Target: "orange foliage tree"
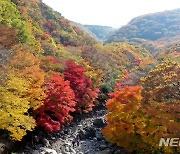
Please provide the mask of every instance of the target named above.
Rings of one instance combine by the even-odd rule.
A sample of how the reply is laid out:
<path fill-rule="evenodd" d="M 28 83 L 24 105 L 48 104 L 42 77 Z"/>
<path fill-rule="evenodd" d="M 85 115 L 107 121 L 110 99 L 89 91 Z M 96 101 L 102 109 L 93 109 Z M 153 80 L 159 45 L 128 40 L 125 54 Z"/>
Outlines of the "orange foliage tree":
<path fill-rule="evenodd" d="M 142 79 L 142 84 L 144 88 L 143 93 L 143 95 L 146 100 L 153 99 L 157 101 L 165 101 L 169 99 L 173 99 L 180 100 L 179 88 L 180 82 L 180 64 L 176 62 L 172 62 L 168 61 L 166 62 L 165 62 L 156 67 L 154 70 L 150 71 L 146 77 Z"/>
<path fill-rule="evenodd" d="M 43 71 L 39 68 L 39 60 L 29 52 L 24 52 L 26 51 L 23 47 L 17 46 L 13 47 L 14 52 L 7 65 L 8 66 L 3 66 L 3 78 L 1 82 L 0 91 L 0 129 L 7 130 L 12 139 L 20 141 L 26 133 L 26 130 L 31 131 L 35 128 L 36 124 L 35 120 L 33 117 L 32 111 L 36 109 L 41 106 L 43 100 L 45 95 L 42 86 L 44 83 L 44 75 Z"/>
<path fill-rule="evenodd" d="M 108 125 L 103 129 L 103 133 L 106 139 L 111 142 L 124 147 L 128 150 L 132 152 L 133 151 L 140 153 L 150 153 L 154 152 L 171 153 L 178 153 L 180 150 L 178 147 L 159 147 L 159 142 L 161 138 L 179 138 L 180 127 L 179 129 L 180 113 L 179 89 L 179 74 L 180 68 L 178 63 L 170 62 L 166 62 L 159 65 L 153 70 L 142 80 L 143 84 L 143 88 L 138 86 L 122 86 L 122 84 L 118 85 L 114 93 L 111 94 L 111 99 L 107 103 L 107 107 L 109 112 L 107 115 L 107 121 Z"/>
<path fill-rule="evenodd" d="M 13 28 L 4 27 L 0 26 L 0 46 L 9 47 L 13 46 L 16 42 L 17 41 L 16 38 L 17 40 L 16 36 L 17 34 L 15 29 Z"/>
<path fill-rule="evenodd" d="M 139 110 L 142 97 L 141 94 L 142 87 L 138 86 L 136 86 L 130 87 L 126 86 L 119 89 L 118 89 L 113 93 L 111 95 L 112 99 L 108 100 L 106 106 L 109 112 L 108 113 L 106 118 L 107 120 L 107 125 L 103 130 L 104 137 L 109 141 L 113 143 L 115 143 L 120 146 L 122 146 L 131 151 L 136 150 L 137 146 L 142 147 L 141 143 L 141 139 L 137 136 L 135 135 L 137 130 L 137 124 L 136 126 L 137 122 L 139 125 L 138 127 L 143 127 L 141 123 L 141 119 L 139 119 L 140 112 Z"/>
<path fill-rule="evenodd" d="M 142 106 L 143 111 L 145 112 L 148 117 L 148 124 L 145 130 L 144 129 L 144 134 L 142 137 L 143 140 L 147 142 L 153 147 L 158 150 L 158 143 L 160 139 L 160 138 L 164 137 L 165 138 L 180 137 L 180 134 L 177 132 L 180 132 L 179 122 L 180 120 L 180 94 L 179 90 L 180 80 L 180 64 L 176 62 L 172 62 L 168 61 L 157 66 L 154 70 L 150 71 L 146 77 L 142 79 L 142 84 L 144 88 L 142 92 L 143 97 Z M 178 148 L 167 147 L 163 147 L 163 151 L 170 153 L 178 153 Z"/>
<path fill-rule="evenodd" d="M 13 55 L 9 62 L 9 67 L 22 75 L 22 78 L 26 79 L 30 84 L 29 83 L 29 88 L 28 92 L 30 104 L 32 109 L 34 110 L 41 106 L 42 104 L 42 102 L 45 97 L 44 90 L 43 91 L 42 86 L 44 83 L 44 73 L 40 68 L 40 62 L 34 55 L 29 52 L 29 50 L 28 46 L 20 47 L 21 46 L 16 46 L 12 49 L 15 51 L 14 57 Z"/>

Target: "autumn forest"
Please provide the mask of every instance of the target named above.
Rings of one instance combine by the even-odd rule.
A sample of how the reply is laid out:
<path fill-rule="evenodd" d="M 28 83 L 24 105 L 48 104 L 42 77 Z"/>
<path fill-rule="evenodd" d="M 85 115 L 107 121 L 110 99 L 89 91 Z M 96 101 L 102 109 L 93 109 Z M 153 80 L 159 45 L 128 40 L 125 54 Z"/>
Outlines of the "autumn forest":
<path fill-rule="evenodd" d="M 160 138 L 180 138 L 180 39 L 180 10 L 175 10 L 173 21 L 170 22 L 167 29 L 157 34 L 156 30 L 163 29 L 155 22 L 156 18 L 144 17 L 135 19 L 128 26 L 118 30 L 103 43 L 96 40 L 86 31 L 61 15 L 39 0 L 0 0 L 0 143 L 9 142 L 15 143 L 22 142 L 23 138 L 34 131 L 43 130 L 44 132 L 53 133 L 63 130 L 64 127 L 70 124 L 76 114 L 81 115 L 87 114 L 93 111 L 94 107 L 104 104 L 107 111 L 106 118 L 106 125 L 102 130 L 102 134 L 106 141 L 120 147 L 124 148 L 130 153 L 176 153 L 180 152 L 179 147 L 159 146 L 159 142 Z M 154 25 L 154 29 L 149 30 L 147 25 L 150 18 Z M 163 12 L 162 18 L 170 18 L 167 12 Z M 153 15 L 159 19 L 159 15 Z M 143 27 L 140 23 L 145 23 Z"/>

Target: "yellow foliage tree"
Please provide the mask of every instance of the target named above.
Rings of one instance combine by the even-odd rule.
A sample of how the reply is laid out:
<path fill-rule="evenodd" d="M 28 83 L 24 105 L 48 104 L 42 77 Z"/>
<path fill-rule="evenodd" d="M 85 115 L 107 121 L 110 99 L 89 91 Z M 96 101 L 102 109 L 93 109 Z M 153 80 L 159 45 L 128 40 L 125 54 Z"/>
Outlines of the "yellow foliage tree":
<path fill-rule="evenodd" d="M 104 136 L 109 142 L 117 144 L 119 146 L 126 148 L 128 151 L 138 153 L 177 153 L 179 152 L 177 148 L 169 147 L 159 147 L 160 138 L 166 138 L 179 137 L 178 132 L 180 131 L 179 126 L 179 101 L 175 102 L 163 103 L 152 101 L 154 102 L 143 102 L 141 92 L 143 87 L 138 86 L 134 86 L 128 87 L 126 86 L 121 89 L 116 90 L 112 95 L 112 99 L 108 100 L 106 105 L 108 110 L 107 119 L 107 125 L 102 132 Z M 144 107 L 144 103 L 150 104 L 146 107 Z"/>
<path fill-rule="evenodd" d="M 11 73 L 7 75 L 7 82 L 3 85 L 5 86 L 0 86 L 0 129 L 6 130 L 10 132 L 10 136 L 11 136 L 13 140 L 18 140 L 20 141 L 25 134 L 26 136 L 26 130 L 31 131 L 35 126 L 35 121 L 32 117 L 28 115 L 28 111 L 30 108 L 30 103 L 28 100 L 28 92 L 29 82 L 24 79 L 20 78 L 22 77 L 17 77 L 17 74 Z"/>
<path fill-rule="evenodd" d="M 138 86 L 130 87 L 127 86 L 117 90 L 111 95 L 112 99 L 108 100 L 106 106 L 109 112 L 108 113 L 106 117 L 107 119 L 107 125 L 103 130 L 102 132 L 104 136 L 108 141 L 112 143 L 116 143 L 118 146 L 122 146 L 131 151 L 136 150 L 137 146 L 142 149 L 145 144 L 143 144 L 141 139 L 139 136 L 135 135 L 137 130 L 137 125 L 136 125 L 138 122 L 138 127 L 140 127 L 144 128 L 143 121 L 144 119 L 139 117 L 141 115 L 139 110 L 142 97 L 141 94 L 142 87 Z"/>
<path fill-rule="evenodd" d="M 27 51 L 29 50 L 28 46 L 26 47 L 22 47 L 16 46 L 15 48 L 14 46 L 15 53 L 10 60 L 9 65 L 10 68 L 18 72 L 21 72 L 22 77 L 26 79 L 29 83 L 29 88 L 28 93 L 30 104 L 32 109 L 35 110 L 41 106 L 42 105 L 42 101 L 45 97 L 44 90 L 43 92 L 42 86 L 44 83 L 44 78 L 45 74 L 40 68 L 40 62 L 34 55 Z"/>
<path fill-rule="evenodd" d="M 146 101 L 152 100 L 159 101 L 166 101 L 170 99 L 173 99 L 180 100 L 179 88 L 180 82 L 180 64 L 176 62 L 166 61 L 156 67 L 154 70 L 150 71 L 146 77 L 142 79 L 142 84 L 144 88 L 143 91 L 143 95 Z"/>
<path fill-rule="evenodd" d="M 98 69 L 90 65 L 89 62 L 85 61 L 84 59 L 80 59 L 80 60 L 82 64 L 86 70 L 86 71 L 85 75 L 89 78 L 90 78 L 93 84 L 93 88 L 99 88 L 102 84 L 103 79 L 103 75 L 104 75 L 101 69 Z"/>
<path fill-rule="evenodd" d="M 159 142 L 161 138 L 180 138 L 179 132 L 180 132 L 179 124 L 180 118 L 179 114 L 180 112 L 180 95 L 179 91 L 180 71 L 180 65 L 175 62 L 164 62 L 148 73 L 148 75 L 142 80 L 143 88 L 138 86 L 128 86 L 130 87 L 120 85 L 116 88 L 115 92 L 111 94 L 112 98 L 108 100 L 106 105 L 109 112 L 107 115 L 107 126 L 103 129 L 103 133 L 106 139 L 111 142 L 123 147 L 132 152 L 141 153 L 179 153 L 180 151 L 179 147 L 164 146 L 160 147 Z"/>

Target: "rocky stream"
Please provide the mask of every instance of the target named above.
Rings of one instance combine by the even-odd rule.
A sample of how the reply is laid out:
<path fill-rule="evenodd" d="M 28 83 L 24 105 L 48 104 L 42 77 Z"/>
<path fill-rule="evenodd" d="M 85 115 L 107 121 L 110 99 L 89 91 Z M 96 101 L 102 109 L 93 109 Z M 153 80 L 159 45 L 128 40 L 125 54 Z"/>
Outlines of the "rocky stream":
<path fill-rule="evenodd" d="M 101 133 L 102 128 L 106 125 L 105 116 L 107 112 L 106 108 L 102 105 L 95 107 L 93 111 L 89 113 L 81 115 L 76 115 L 74 119 L 71 123 L 71 124 L 63 128 L 62 131 L 53 134 L 47 133 L 42 132 L 44 131 L 39 131 L 35 134 L 31 140 L 31 142 L 28 142 L 25 146 L 25 147 L 20 150 L 17 151 L 16 154 L 128 154 L 128 152 L 122 148 L 118 147 L 117 146 L 106 141 L 103 137 Z"/>

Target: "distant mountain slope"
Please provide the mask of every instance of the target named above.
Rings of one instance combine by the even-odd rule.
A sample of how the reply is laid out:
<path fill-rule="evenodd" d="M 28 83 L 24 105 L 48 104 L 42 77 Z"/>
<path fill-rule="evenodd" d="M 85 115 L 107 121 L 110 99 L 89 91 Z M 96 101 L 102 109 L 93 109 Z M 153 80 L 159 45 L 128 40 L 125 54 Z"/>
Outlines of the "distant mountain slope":
<path fill-rule="evenodd" d="M 81 24 L 76 22 L 71 21 L 72 25 L 75 25 L 73 26 L 77 27 L 87 34 L 87 36 L 88 36 L 96 40 L 96 41 L 100 41 L 99 40 L 95 34 L 88 29 L 88 28 Z"/>
<path fill-rule="evenodd" d="M 180 54 L 180 42 L 178 42 L 168 47 L 166 52 L 169 53 L 175 52 L 179 52 Z"/>
<path fill-rule="evenodd" d="M 156 13 L 140 16 L 133 19 L 125 26 L 121 27 L 118 31 L 108 38 L 107 42 L 114 42 L 131 41 L 133 42 L 138 41 L 139 38 L 153 41 L 164 38 L 173 37 L 179 34 L 180 34 L 180 9 L 174 9 L 176 10 L 167 11 Z"/>
<path fill-rule="evenodd" d="M 88 29 L 94 34 L 95 34 L 98 39 L 102 41 L 106 40 L 111 34 L 112 36 L 112 34 L 116 29 L 113 28 L 108 26 L 93 25 L 83 25 Z"/>
<path fill-rule="evenodd" d="M 157 60 L 161 62 L 164 61 L 171 61 L 180 62 L 180 40 L 179 42 L 175 42 L 177 43 L 172 44 L 163 50 L 162 50 L 157 58 Z"/>

